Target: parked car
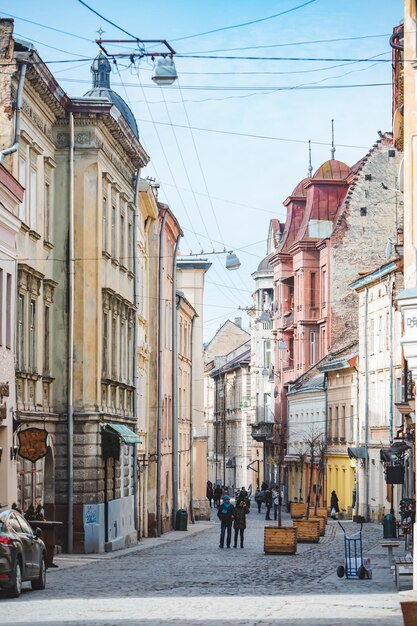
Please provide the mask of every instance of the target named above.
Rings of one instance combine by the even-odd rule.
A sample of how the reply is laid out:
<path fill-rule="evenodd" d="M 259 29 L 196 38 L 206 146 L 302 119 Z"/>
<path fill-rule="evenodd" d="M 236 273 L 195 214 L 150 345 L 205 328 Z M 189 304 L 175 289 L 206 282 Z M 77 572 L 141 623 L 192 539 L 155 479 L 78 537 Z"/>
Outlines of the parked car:
<path fill-rule="evenodd" d="M 24 517 L 14 509 L 0 510 L 0 588 L 5 589 L 9 597 L 18 597 L 21 593 L 23 581 L 31 581 L 32 589 L 44 589 L 46 584 L 46 548 L 44 543 L 40 538 L 42 531 L 38 529 L 33 530 Z"/>

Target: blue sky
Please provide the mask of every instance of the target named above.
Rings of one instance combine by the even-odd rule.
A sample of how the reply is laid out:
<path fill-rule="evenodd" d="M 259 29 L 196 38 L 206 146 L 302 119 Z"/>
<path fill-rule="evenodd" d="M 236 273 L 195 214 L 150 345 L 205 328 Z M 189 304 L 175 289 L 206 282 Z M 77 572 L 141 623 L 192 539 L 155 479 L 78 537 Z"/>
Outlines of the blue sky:
<path fill-rule="evenodd" d="M 195 37 L 188 36 L 264 18 L 303 4 L 308 0 L 253 1 L 239 0 L 200 2 L 188 0 L 139 1 L 125 0 L 118 2 L 86 0 L 87 4 L 113 22 L 142 39 L 168 39 L 178 54 L 175 60 L 179 82 L 161 90 L 151 82 L 152 61 L 145 59 L 134 70 L 126 59 L 120 60 L 112 76 L 112 86 L 130 105 L 138 122 L 140 137 L 152 160 L 142 175 L 155 177 L 161 185 L 160 199 L 168 202 L 182 225 L 185 235 L 181 248 L 183 253 L 228 249 L 235 250 L 243 264 L 236 273 L 224 270 L 224 256 L 212 256 L 213 265 L 207 277 L 205 303 L 206 339 L 210 338 L 224 320 L 241 315 L 238 307 L 248 306 L 253 285 L 251 274 L 265 254 L 269 220 L 274 217 L 285 219 L 282 203 L 308 171 L 308 139 L 312 141 L 313 170 L 330 156 L 330 146 L 316 144 L 331 141 L 331 118 L 335 120 L 336 157 L 350 165 L 356 162 L 378 138 L 377 131 L 391 130 L 391 87 L 384 86 L 339 88 L 344 85 L 390 83 L 391 75 L 390 58 L 389 34 L 403 16 L 402 0 L 316 0 L 290 13 L 246 26 Z M 102 27 L 105 39 L 125 39 L 125 35 L 74 0 L 64 2 L 16 0 L 2 3 L 0 15 L 13 14 L 16 35 L 34 42 L 44 61 L 74 60 L 69 63 L 54 63 L 49 66 L 64 89 L 71 95 L 83 95 L 91 86 L 90 61 L 97 54 L 96 31 Z M 182 58 L 181 54 L 231 56 L 369 59 L 365 62 L 334 61 L 282 61 L 235 59 Z M 44 28 L 18 18 L 49 26 Z M 50 28 L 63 30 L 70 34 L 59 33 Z M 262 136 L 256 139 L 238 134 Z"/>

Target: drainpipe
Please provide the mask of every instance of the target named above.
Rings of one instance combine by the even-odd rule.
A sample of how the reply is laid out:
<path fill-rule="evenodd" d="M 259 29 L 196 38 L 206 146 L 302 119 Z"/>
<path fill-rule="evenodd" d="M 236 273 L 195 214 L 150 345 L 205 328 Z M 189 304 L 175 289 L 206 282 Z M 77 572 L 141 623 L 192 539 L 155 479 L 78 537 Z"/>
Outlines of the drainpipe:
<path fill-rule="evenodd" d="M 389 309 L 389 416 L 389 432 L 390 442 L 392 445 L 393 439 L 393 347 L 393 319 L 392 296 L 392 287 L 391 274 L 388 277 L 388 287 Z"/>
<path fill-rule="evenodd" d="M 359 446 L 360 431 L 359 422 L 359 403 L 360 399 L 359 390 L 359 367 L 355 368 L 356 374 L 356 416 L 355 437 L 355 441 L 357 446 Z M 359 515 L 359 498 L 360 494 L 359 483 L 359 475 L 360 463 L 359 459 L 356 459 L 355 464 L 355 480 L 356 490 L 355 513 L 356 517 L 360 516 Z"/>
<path fill-rule="evenodd" d="M 134 417 L 138 420 L 138 382 L 137 359 L 138 323 L 139 297 L 139 279 L 137 263 L 137 246 L 138 242 L 137 233 L 137 224 L 139 208 L 139 199 L 140 177 L 141 169 L 138 168 L 136 175 L 134 190 L 133 239 L 133 262 L 134 284 L 134 309 L 135 313 L 133 345 L 133 375 L 134 397 Z M 139 532 L 139 539 L 142 531 L 139 527 L 138 504 L 140 495 L 137 488 L 140 487 L 140 481 L 138 480 L 137 459 L 137 444 L 134 444 L 133 449 L 133 468 L 134 466 L 133 479 L 134 509 L 134 526 L 136 531 Z"/>
<path fill-rule="evenodd" d="M 172 331 L 173 336 L 172 365 L 172 400 L 173 411 L 172 420 L 173 418 L 172 429 L 173 442 L 172 451 L 172 483 L 173 495 L 172 526 L 175 527 L 175 516 L 178 509 L 179 483 L 179 432 L 178 421 L 179 417 L 178 394 L 178 312 L 176 300 L 177 284 L 177 267 L 176 263 L 179 245 L 181 236 L 179 235 L 177 239 L 172 260 L 173 266 L 172 295 Z"/>
<path fill-rule="evenodd" d="M 191 361 L 190 384 L 190 392 L 189 396 L 190 402 L 190 515 L 191 523 L 194 524 L 195 522 L 193 505 L 194 493 L 194 456 L 193 433 L 193 362 L 194 364 L 193 356 L 194 340 L 195 320 L 194 316 L 191 321 L 191 342 L 190 351 Z"/>
<path fill-rule="evenodd" d="M 68 553 L 73 553 L 73 515 L 74 493 L 74 427 L 73 406 L 74 364 L 74 293 L 75 271 L 74 230 L 74 120 L 73 113 L 70 111 L 69 116 L 70 143 L 69 148 L 69 259 L 68 263 L 69 267 L 69 322 L 68 341 L 69 345 L 68 350 L 68 413 L 67 417 L 68 437 L 67 447 L 68 459 L 68 512 L 67 525 L 68 523 L 67 535 Z"/>
<path fill-rule="evenodd" d="M 16 99 L 15 123 L 14 142 L 10 147 L 0 151 L 0 164 L 4 159 L 4 157 L 17 151 L 19 146 L 20 138 L 20 116 L 23 100 L 23 89 L 27 66 L 27 63 L 22 63 L 19 76 Z"/>
<path fill-rule="evenodd" d="M 368 361 L 368 332 L 367 328 L 368 324 L 368 288 L 365 288 L 364 319 L 364 352 L 365 356 L 364 373 L 364 425 L 365 431 L 364 436 L 365 458 L 365 508 L 364 512 L 365 521 L 369 522 L 369 467 L 368 444 L 368 434 L 369 412 L 369 383 L 368 378 L 369 374 Z"/>
<path fill-rule="evenodd" d="M 322 506 L 325 506 L 327 503 L 327 467 L 326 463 L 327 455 L 328 429 L 329 426 L 328 421 L 328 376 L 325 372 L 324 387 L 325 409 L 325 429 L 323 462 L 322 475 Z M 318 497 L 320 497 L 320 493 L 318 491 Z"/>
<path fill-rule="evenodd" d="M 162 535 L 161 516 L 161 472 L 162 450 L 162 401 L 163 397 L 162 376 L 162 344 L 163 330 L 162 326 L 163 314 L 163 268 L 164 238 L 165 225 L 168 213 L 169 212 L 165 211 L 162 220 L 159 237 L 159 266 L 158 273 L 159 300 L 158 331 L 158 361 L 157 366 L 158 396 L 157 419 L 157 443 L 156 494 L 156 518 L 157 536 Z"/>

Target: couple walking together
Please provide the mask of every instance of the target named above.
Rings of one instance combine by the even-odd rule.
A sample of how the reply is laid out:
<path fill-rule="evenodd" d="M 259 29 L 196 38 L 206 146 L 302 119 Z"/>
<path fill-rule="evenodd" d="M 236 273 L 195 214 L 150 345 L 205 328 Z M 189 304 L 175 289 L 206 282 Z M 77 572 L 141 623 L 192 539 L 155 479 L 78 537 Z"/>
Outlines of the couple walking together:
<path fill-rule="evenodd" d="M 238 501 L 236 507 L 232 506 L 229 495 L 225 495 L 217 515 L 221 523 L 220 541 L 219 546 L 220 548 L 224 548 L 224 542 L 226 538 L 226 548 L 231 548 L 231 538 L 232 524 L 234 528 L 234 548 L 237 548 L 237 542 L 240 535 L 240 547 L 244 548 L 244 531 L 246 527 L 246 516 L 248 512 L 247 502 L 243 499 Z"/>

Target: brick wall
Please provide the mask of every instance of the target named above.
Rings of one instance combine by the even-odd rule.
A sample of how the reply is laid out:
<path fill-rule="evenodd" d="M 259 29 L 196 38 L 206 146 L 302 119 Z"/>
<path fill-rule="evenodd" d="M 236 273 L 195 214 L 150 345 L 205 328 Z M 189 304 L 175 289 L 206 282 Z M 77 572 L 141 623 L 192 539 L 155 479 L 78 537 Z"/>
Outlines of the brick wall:
<path fill-rule="evenodd" d="M 357 295 L 350 288 L 350 283 L 358 278 L 359 273 L 373 270 L 386 261 L 386 250 L 389 237 L 392 242 L 392 254 L 395 254 L 394 246 L 397 235 L 397 227 L 402 227 L 402 194 L 391 191 L 397 188 L 397 177 L 402 154 L 393 148 L 392 140 L 388 137 L 384 137 L 372 149 L 365 158 L 362 166 L 351 185 L 334 230 L 331 236 L 330 257 L 330 302 L 331 308 L 330 349 L 339 348 L 357 338 Z M 380 183 L 389 188 L 385 190 Z"/>

